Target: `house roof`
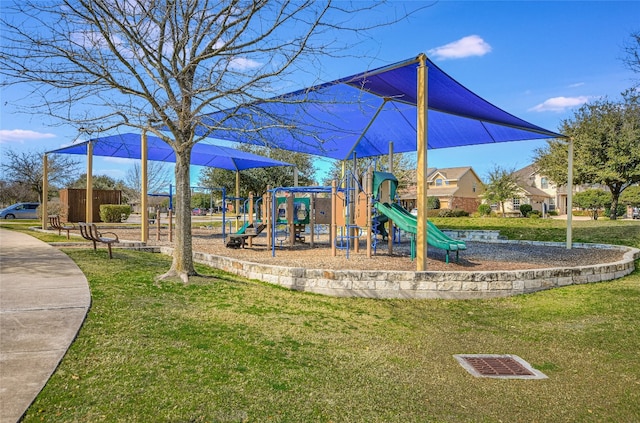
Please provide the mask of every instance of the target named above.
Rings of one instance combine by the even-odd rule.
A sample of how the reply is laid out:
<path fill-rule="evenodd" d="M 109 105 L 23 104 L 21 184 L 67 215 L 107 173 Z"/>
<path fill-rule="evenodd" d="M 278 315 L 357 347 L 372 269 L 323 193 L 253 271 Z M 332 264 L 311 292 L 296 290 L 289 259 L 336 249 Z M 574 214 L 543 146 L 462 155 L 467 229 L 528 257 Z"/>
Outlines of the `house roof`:
<path fill-rule="evenodd" d="M 513 172 L 514 175 L 518 177 L 522 180 L 529 180 L 533 179 L 538 172 L 537 168 L 534 164 L 530 164 L 526 166 Z"/>
<path fill-rule="evenodd" d="M 518 178 L 518 184 L 526 194 L 527 196 L 538 197 L 543 197 L 547 198 L 551 197 L 549 194 L 535 186 L 535 176 L 538 172 L 535 164 L 531 164 L 513 172 L 513 175 Z"/>
<path fill-rule="evenodd" d="M 452 181 L 461 179 L 463 175 L 473 169 L 469 166 L 464 167 L 458 167 L 435 169 L 428 177 L 428 181 L 431 182 L 436 178 L 438 174 L 442 175 L 446 180 Z"/>
<path fill-rule="evenodd" d="M 543 197 L 547 198 L 551 197 L 549 194 L 542 190 L 536 187 L 532 186 L 526 186 L 520 185 L 521 189 L 525 191 L 527 195 L 527 196 L 538 197 Z"/>

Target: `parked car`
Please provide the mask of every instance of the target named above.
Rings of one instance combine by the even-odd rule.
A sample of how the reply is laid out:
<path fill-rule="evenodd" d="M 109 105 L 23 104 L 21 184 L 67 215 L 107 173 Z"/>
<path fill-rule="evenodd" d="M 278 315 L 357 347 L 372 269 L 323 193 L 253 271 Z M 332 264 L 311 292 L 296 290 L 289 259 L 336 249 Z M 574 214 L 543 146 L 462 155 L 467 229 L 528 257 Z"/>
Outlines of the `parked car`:
<path fill-rule="evenodd" d="M 636 207 L 634 207 L 632 211 L 632 218 L 635 219 L 640 219 L 640 208 Z"/>
<path fill-rule="evenodd" d="M 4 209 L 0 210 L 0 218 L 5 219 L 37 219 L 37 209 L 40 203 L 35 202 L 33 203 L 18 203 L 10 206 Z"/>

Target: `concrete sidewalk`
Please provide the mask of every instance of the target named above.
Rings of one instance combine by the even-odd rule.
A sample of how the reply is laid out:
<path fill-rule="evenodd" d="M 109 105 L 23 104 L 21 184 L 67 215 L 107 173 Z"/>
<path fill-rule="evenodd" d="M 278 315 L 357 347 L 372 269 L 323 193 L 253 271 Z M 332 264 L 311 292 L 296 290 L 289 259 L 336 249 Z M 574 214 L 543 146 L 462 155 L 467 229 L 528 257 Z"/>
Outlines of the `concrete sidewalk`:
<path fill-rule="evenodd" d="M 0 229 L 0 423 L 12 423 L 18 421 L 42 389 L 58 365 L 77 334 L 89 309 L 91 300 L 88 283 L 84 275 L 71 259 L 53 247 L 30 236 L 10 230 Z"/>

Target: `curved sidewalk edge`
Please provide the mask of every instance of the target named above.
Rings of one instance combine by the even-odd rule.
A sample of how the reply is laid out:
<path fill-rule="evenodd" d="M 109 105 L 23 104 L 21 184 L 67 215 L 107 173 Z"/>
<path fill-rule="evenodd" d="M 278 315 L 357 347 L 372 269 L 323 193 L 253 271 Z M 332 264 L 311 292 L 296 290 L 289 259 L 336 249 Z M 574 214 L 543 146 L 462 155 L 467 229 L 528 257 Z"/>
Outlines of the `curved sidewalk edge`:
<path fill-rule="evenodd" d="M 0 228 L 0 423 L 12 423 L 18 421 L 37 396 L 57 367 L 79 331 L 90 307 L 91 299 L 88 283 L 84 275 L 72 260 L 55 248 L 30 236 Z"/>

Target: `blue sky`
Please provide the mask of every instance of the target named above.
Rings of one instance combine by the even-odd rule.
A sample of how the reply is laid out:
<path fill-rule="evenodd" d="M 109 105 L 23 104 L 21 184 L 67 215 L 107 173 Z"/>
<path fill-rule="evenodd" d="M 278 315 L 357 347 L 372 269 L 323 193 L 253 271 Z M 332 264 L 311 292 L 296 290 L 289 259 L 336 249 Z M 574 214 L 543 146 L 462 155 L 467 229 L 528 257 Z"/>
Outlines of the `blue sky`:
<path fill-rule="evenodd" d="M 499 107 L 519 117 L 550 130 L 558 130 L 562 120 L 573 117 L 573 111 L 586 102 L 604 97 L 617 100 L 621 92 L 633 85 L 640 77 L 626 69 L 622 62 L 624 44 L 630 42 L 630 33 L 640 31 L 640 2 L 636 1 L 517 1 L 473 2 L 440 1 L 420 11 L 405 22 L 376 30 L 371 40 L 359 46 L 369 59 L 358 59 L 358 53 L 337 63 L 329 61 L 322 71 L 324 80 L 331 80 L 426 53 L 438 66 L 469 89 Z M 54 125 L 47 116 L 14 114 L 12 105 L 20 101 L 20 89 L 3 89 L 0 128 L 0 150 L 51 150 L 70 143 L 78 135 L 76 129 L 68 125 Z M 495 164 L 512 169 L 530 164 L 535 148 L 545 145 L 544 141 L 527 141 L 429 151 L 429 167 L 471 166 L 482 178 Z M 122 179 L 131 163 L 96 157 L 93 172 Z M 193 168 L 192 179 L 197 179 L 198 168 Z M 411 6 L 428 2 L 406 2 Z"/>

